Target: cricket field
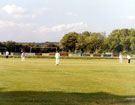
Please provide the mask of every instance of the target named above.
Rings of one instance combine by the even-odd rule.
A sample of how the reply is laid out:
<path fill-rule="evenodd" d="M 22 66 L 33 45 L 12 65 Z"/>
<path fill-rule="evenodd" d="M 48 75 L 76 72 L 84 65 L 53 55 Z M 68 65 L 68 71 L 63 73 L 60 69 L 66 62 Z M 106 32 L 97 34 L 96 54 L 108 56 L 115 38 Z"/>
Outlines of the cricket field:
<path fill-rule="evenodd" d="M 55 65 L 55 59 L 41 58 L 26 58 L 26 62 L 21 62 L 20 58 L 11 58 L 7 59 L 3 58 L 0 58 L 0 105 L 135 105 L 135 60 L 131 59 L 131 64 L 127 64 L 127 59 L 123 60 L 123 64 L 119 63 L 119 59 L 64 59 L 60 59 L 60 65 L 58 66 Z"/>

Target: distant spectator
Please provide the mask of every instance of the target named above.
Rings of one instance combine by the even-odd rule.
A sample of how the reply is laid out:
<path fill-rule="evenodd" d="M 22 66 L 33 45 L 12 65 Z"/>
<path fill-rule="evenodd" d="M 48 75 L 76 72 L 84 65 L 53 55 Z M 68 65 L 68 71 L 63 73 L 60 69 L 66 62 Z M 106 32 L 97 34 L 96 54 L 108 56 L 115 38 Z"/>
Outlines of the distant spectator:
<path fill-rule="evenodd" d="M 83 51 L 80 51 L 80 56 L 83 56 Z"/>

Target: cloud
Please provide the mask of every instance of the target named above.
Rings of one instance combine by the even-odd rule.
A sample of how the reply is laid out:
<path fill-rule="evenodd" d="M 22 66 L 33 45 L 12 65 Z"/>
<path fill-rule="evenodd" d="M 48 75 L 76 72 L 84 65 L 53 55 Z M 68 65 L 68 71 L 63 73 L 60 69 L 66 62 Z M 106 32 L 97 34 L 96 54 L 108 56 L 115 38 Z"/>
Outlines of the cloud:
<path fill-rule="evenodd" d="M 87 28 L 87 24 L 82 22 L 78 23 L 66 24 L 62 24 L 55 26 L 49 27 L 42 25 L 39 24 L 23 23 L 11 21 L 4 21 L 0 20 L 0 34 L 3 35 L 0 40 L 6 40 L 23 41 L 45 41 L 43 40 L 50 41 L 56 41 L 60 40 L 60 39 L 65 33 L 74 31 L 79 32 L 77 31 L 82 31 L 82 29 Z"/>
<path fill-rule="evenodd" d="M 50 27 L 42 26 L 39 28 L 39 32 L 58 32 L 66 30 L 73 30 L 83 28 L 85 28 L 89 26 L 85 23 L 81 22 L 79 23 L 66 24 L 62 24 L 55 26 Z"/>
<path fill-rule="evenodd" d="M 135 20 L 135 16 L 128 16 L 128 18 L 127 16 L 128 20 Z"/>
<path fill-rule="evenodd" d="M 64 15 L 69 16 L 75 16 L 75 17 L 79 15 L 76 14 L 71 12 L 69 12 Z"/>
<path fill-rule="evenodd" d="M 24 28 L 33 27 L 35 25 L 31 24 L 27 24 L 21 23 L 17 23 L 10 21 L 0 21 L 0 28 L 5 28 L 9 27 L 12 28 L 10 27 L 17 28 Z"/>
<path fill-rule="evenodd" d="M 38 38 L 39 33 L 38 35 L 37 33 L 35 34 L 31 32 L 36 29 L 37 26 L 35 24 L 31 24 L 21 23 L 10 21 L 4 21 L 0 20 L 0 30 L 1 38 L 0 40 L 3 41 L 11 40 L 16 41 L 21 41 L 19 42 L 24 41 L 36 41 Z"/>
<path fill-rule="evenodd" d="M 39 11 L 49 12 L 53 10 L 52 8 L 45 7 L 43 8 L 38 9 L 41 10 Z"/>
<path fill-rule="evenodd" d="M 16 15 L 11 16 L 16 19 L 27 18 L 36 18 L 38 16 L 34 14 L 14 14 Z"/>
<path fill-rule="evenodd" d="M 14 24 L 15 23 L 11 22 L 0 21 L 0 28 L 6 28 L 8 26 L 14 26 Z"/>
<path fill-rule="evenodd" d="M 33 13 L 29 13 L 27 10 L 22 7 L 21 7 L 14 5 L 5 5 L 4 7 L 0 8 L 0 16 L 3 17 L 8 18 L 6 17 L 11 18 L 15 19 L 13 18 L 17 19 L 30 18 L 30 19 L 38 17 L 37 16 L 37 14 Z"/>
<path fill-rule="evenodd" d="M 89 26 L 87 24 L 82 22 L 78 23 L 66 24 L 62 24 L 55 26 L 49 27 L 41 25 L 35 24 L 30 24 L 22 23 L 18 23 L 11 21 L 1 21 L 0 19 L 0 28 L 6 28 L 4 29 L 8 28 L 12 28 L 10 27 L 15 28 L 23 28 L 21 29 L 25 28 L 24 29 L 28 28 L 32 29 L 31 32 L 42 32 L 40 33 L 47 32 L 59 32 L 76 30 L 84 28 L 86 28 Z"/>
<path fill-rule="evenodd" d="M 52 12 L 53 9 L 51 8 L 45 7 L 39 8 L 35 10 L 28 11 L 28 10 L 22 7 L 15 5 L 8 5 L 10 4 L 6 5 L 1 8 L 0 9 L 0 17 L 6 18 L 19 19 L 33 19 L 39 17 L 39 16 L 45 14 L 43 13 L 48 13 Z"/>
<path fill-rule="evenodd" d="M 38 8 L 38 9 L 34 11 L 38 16 L 48 13 L 52 13 L 52 10 L 54 9 L 46 7 L 41 7 L 43 8 Z"/>
<path fill-rule="evenodd" d="M 3 11 L 9 14 L 20 13 L 24 13 L 25 11 L 25 9 L 21 7 L 17 7 L 16 5 L 5 5 L 2 9 Z"/>

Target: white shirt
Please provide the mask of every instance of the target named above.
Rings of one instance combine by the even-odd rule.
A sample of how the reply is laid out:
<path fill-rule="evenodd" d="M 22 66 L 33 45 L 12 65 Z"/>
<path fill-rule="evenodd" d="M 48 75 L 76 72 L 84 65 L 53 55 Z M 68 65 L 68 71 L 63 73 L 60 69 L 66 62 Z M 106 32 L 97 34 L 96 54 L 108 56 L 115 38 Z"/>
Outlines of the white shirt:
<path fill-rule="evenodd" d="M 10 55 L 9 54 L 8 50 L 7 52 L 6 50 L 6 56 Z"/>
<path fill-rule="evenodd" d="M 128 59 L 132 58 L 128 55 L 127 58 Z"/>
<path fill-rule="evenodd" d="M 57 58 L 55 59 L 59 59 L 60 55 L 59 53 L 56 53 L 55 57 Z"/>
<path fill-rule="evenodd" d="M 119 58 L 122 59 L 122 55 L 120 54 Z"/>
<path fill-rule="evenodd" d="M 22 52 L 21 57 L 25 57 L 25 54 L 23 53 Z"/>

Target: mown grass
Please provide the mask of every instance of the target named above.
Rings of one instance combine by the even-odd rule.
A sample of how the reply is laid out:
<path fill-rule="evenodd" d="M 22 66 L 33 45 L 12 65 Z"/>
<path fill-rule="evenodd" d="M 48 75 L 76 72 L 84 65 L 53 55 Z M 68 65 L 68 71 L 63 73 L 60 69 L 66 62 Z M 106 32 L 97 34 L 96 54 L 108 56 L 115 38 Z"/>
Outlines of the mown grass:
<path fill-rule="evenodd" d="M 135 61 L 131 59 L 131 64 L 127 64 L 126 59 L 121 65 L 118 59 L 93 59 L 89 60 L 83 59 L 61 59 L 59 66 L 55 66 L 55 59 L 27 58 L 25 62 L 21 62 L 20 58 L 12 58 L 8 59 L 0 58 L 0 105 L 112 105 L 110 104 L 119 105 L 135 105 Z"/>

